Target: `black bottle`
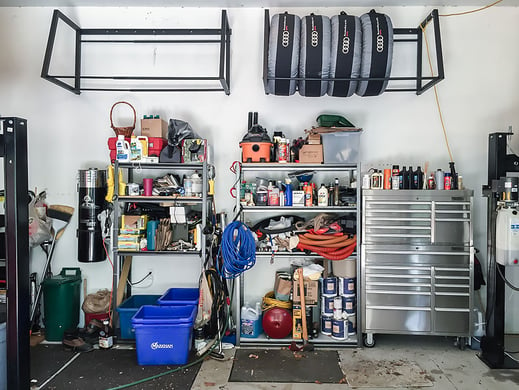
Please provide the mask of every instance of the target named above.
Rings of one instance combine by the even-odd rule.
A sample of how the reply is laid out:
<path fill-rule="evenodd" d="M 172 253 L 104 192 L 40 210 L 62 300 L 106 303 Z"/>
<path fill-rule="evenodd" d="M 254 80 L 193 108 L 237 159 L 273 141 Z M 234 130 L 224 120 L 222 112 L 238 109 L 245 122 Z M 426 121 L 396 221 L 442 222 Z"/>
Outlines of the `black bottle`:
<path fill-rule="evenodd" d="M 406 168 L 407 167 L 403 166 L 402 170 L 399 171 L 399 189 L 404 189 L 404 180 L 406 169 Z"/>
<path fill-rule="evenodd" d="M 403 189 L 411 189 L 412 177 L 412 172 L 413 174 L 412 168 L 410 165 L 408 171 L 404 170 L 403 177 Z"/>
<path fill-rule="evenodd" d="M 418 166 L 417 169 L 413 173 L 412 188 L 415 189 L 423 189 L 423 173 L 420 166 Z"/>

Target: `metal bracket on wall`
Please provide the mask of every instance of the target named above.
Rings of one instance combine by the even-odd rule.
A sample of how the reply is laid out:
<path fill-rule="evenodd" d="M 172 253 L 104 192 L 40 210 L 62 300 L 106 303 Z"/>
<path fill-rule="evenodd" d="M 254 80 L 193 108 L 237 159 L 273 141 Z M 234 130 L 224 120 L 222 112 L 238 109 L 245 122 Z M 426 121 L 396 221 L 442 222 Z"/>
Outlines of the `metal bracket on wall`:
<path fill-rule="evenodd" d="M 224 91 L 226 95 L 230 95 L 230 38 L 232 31 L 229 26 L 226 9 L 221 11 L 221 27 L 217 29 L 141 29 L 107 28 L 85 29 L 81 28 L 59 10 L 54 10 L 42 70 L 41 77 L 76 94 L 86 91 L 117 91 L 140 92 L 171 92 L 176 91 L 185 92 L 196 91 L 200 92 L 217 91 Z M 171 76 L 167 75 L 151 76 L 127 75 L 86 75 L 82 74 L 81 66 L 83 61 L 82 54 L 82 48 L 87 44 L 147 44 L 160 45 L 183 44 L 219 44 L 219 61 L 218 74 L 214 76 Z M 73 30 L 75 42 L 74 67 L 73 74 L 58 75 L 49 73 L 59 21 L 64 23 Z M 136 83 L 151 84 L 151 87 L 141 86 L 121 86 L 122 83 Z M 86 82 L 98 82 L 103 86 L 84 86 Z M 172 36 L 181 36 L 183 39 L 168 39 Z M 105 86 L 108 81 L 116 85 Z M 164 86 L 171 82 L 174 86 Z M 85 38 L 96 36 L 90 40 Z"/>
<path fill-rule="evenodd" d="M 378 80 L 389 80 L 388 87 L 384 92 L 415 92 L 418 96 L 439 82 L 444 79 L 444 69 L 439 20 L 438 10 L 434 9 L 416 28 L 393 28 L 395 46 L 401 43 L 414 43 L 416 47 L 416 76 L 398 76 L 382 78 L 324 78 L 320 79 L 316 78 L 290 77 L 268 77 L 268 58 L 270 27 L 270 21 L 269 10 L 265 9 L 264 32 L 264 50 L 263 73 L 263 81 L 266 91 L 268 81 L 275 80 L 281 80 L 348 81 L 355 80 L 359 81 Z M 427 26 L 431 21 L 434 28 L 434 45 L 436 61 L 435 68 L 431 76 L 424 76 L 423 63 L 424 54 L 423 49 L 424 34 Z M 406 83 L 415 83 L 415 87 L 403 86 Z M 426 41 L 426 48 L 428 48 L 428 41 Z"/>

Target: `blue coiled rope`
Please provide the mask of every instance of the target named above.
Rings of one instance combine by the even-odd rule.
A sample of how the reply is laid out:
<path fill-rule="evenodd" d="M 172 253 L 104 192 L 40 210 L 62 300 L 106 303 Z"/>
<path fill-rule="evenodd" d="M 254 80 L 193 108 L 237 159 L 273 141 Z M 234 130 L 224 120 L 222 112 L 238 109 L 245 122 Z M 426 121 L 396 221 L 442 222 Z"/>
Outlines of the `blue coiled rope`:
<path fill-rule="evenodd" d="M 235 221 L 226 226 L 223 233 L 219 252 L 223 262 L 218 262 L 217 268 L 220 276 L 226 279 L 233 279 L 239 276 L 240 274 L 254 266 L 256 259 L 256 246 L 254 237 L 251 231 L 246 225 L 239 221 Z"/>

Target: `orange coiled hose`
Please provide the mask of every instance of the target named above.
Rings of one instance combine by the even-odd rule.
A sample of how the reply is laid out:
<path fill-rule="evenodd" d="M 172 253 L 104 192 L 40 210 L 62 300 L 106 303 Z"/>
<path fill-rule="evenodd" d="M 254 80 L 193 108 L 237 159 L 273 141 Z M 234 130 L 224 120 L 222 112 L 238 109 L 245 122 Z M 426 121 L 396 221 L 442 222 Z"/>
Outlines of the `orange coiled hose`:
<path fill-rule="evenodd" d="M 334 242 L 337 240 L 324 240 L 305 237 L 306 235 L 299 236 L 300 243 L 296 246 L 302 250 L 310 250 L 325 258 L 332 260 L 342 260 L 347 258 L 355 251 L 356 245 L 356 235 L 349 239 L 345 236 L 339 237 L 343 241 Z M 327 241 L 332 241 L 331 243 Z"/>

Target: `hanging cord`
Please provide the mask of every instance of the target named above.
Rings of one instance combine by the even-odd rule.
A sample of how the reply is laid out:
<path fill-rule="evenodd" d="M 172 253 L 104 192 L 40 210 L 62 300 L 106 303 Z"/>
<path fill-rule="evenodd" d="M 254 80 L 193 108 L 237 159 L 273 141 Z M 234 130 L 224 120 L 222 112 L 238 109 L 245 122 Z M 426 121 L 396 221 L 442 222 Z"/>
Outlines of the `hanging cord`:
<path fill-rule="evenodd" d="M 515 291 L 519 291 L 519 287 L 514 286 L 510 281 L 506 279 L 505 274 L 504 276 L 499 266 L 496 263 L 496 267 L 499 275 L 508 287 Z"/>
<path fill-rule="evenodd" d="M 481 7 L 480 8 L 462 12 L 449 14 L 441 14 L 438 16 L 442 17 L 457 16 L 464 15 L 481 11 L 491 7 L 503 1 L 504 0 L 498 0 L 494 2 L 485 6 Z"/>
<path fill-rule="evenodd" d="M 439 99 L 438 92 L 435 84 L 433 87 L 436 103 L 443 132 L 447 149 L 449 155 L 450 161 L 455 161 L 452 154 L 448 140 L 446 128 L 444 121 Z M 502 0 L 498 0 L 481 8 L 462 12 L 458 13 L 446 14 L 440 14 L 439 16 L 441 17 L 458 16 L 478 12 L 484 10 L 493 6 L 503 1 Z M 427 55 L 428 60 L 431 73 L 433 76 L 433 69 L 431 57 L 429 44 L 426 33 L 426 29 L 427 25 L 422 25 L 421 23 L 420 27 L 422 30 L 425 39 Z"/>
<path fill-rule="evenodd" d="M 254 266 L 256 258 L 256 246 L 254 237 L 251 231 L 246 225 L 239 221 L 234 221 L 225 228 L 223 233 L 218 258 L 222 257 L 222 264 L 217 262 L 218 271 L 221 277 L 225 279 L 233 279 L 239 276 L 240 274 Z"/>

